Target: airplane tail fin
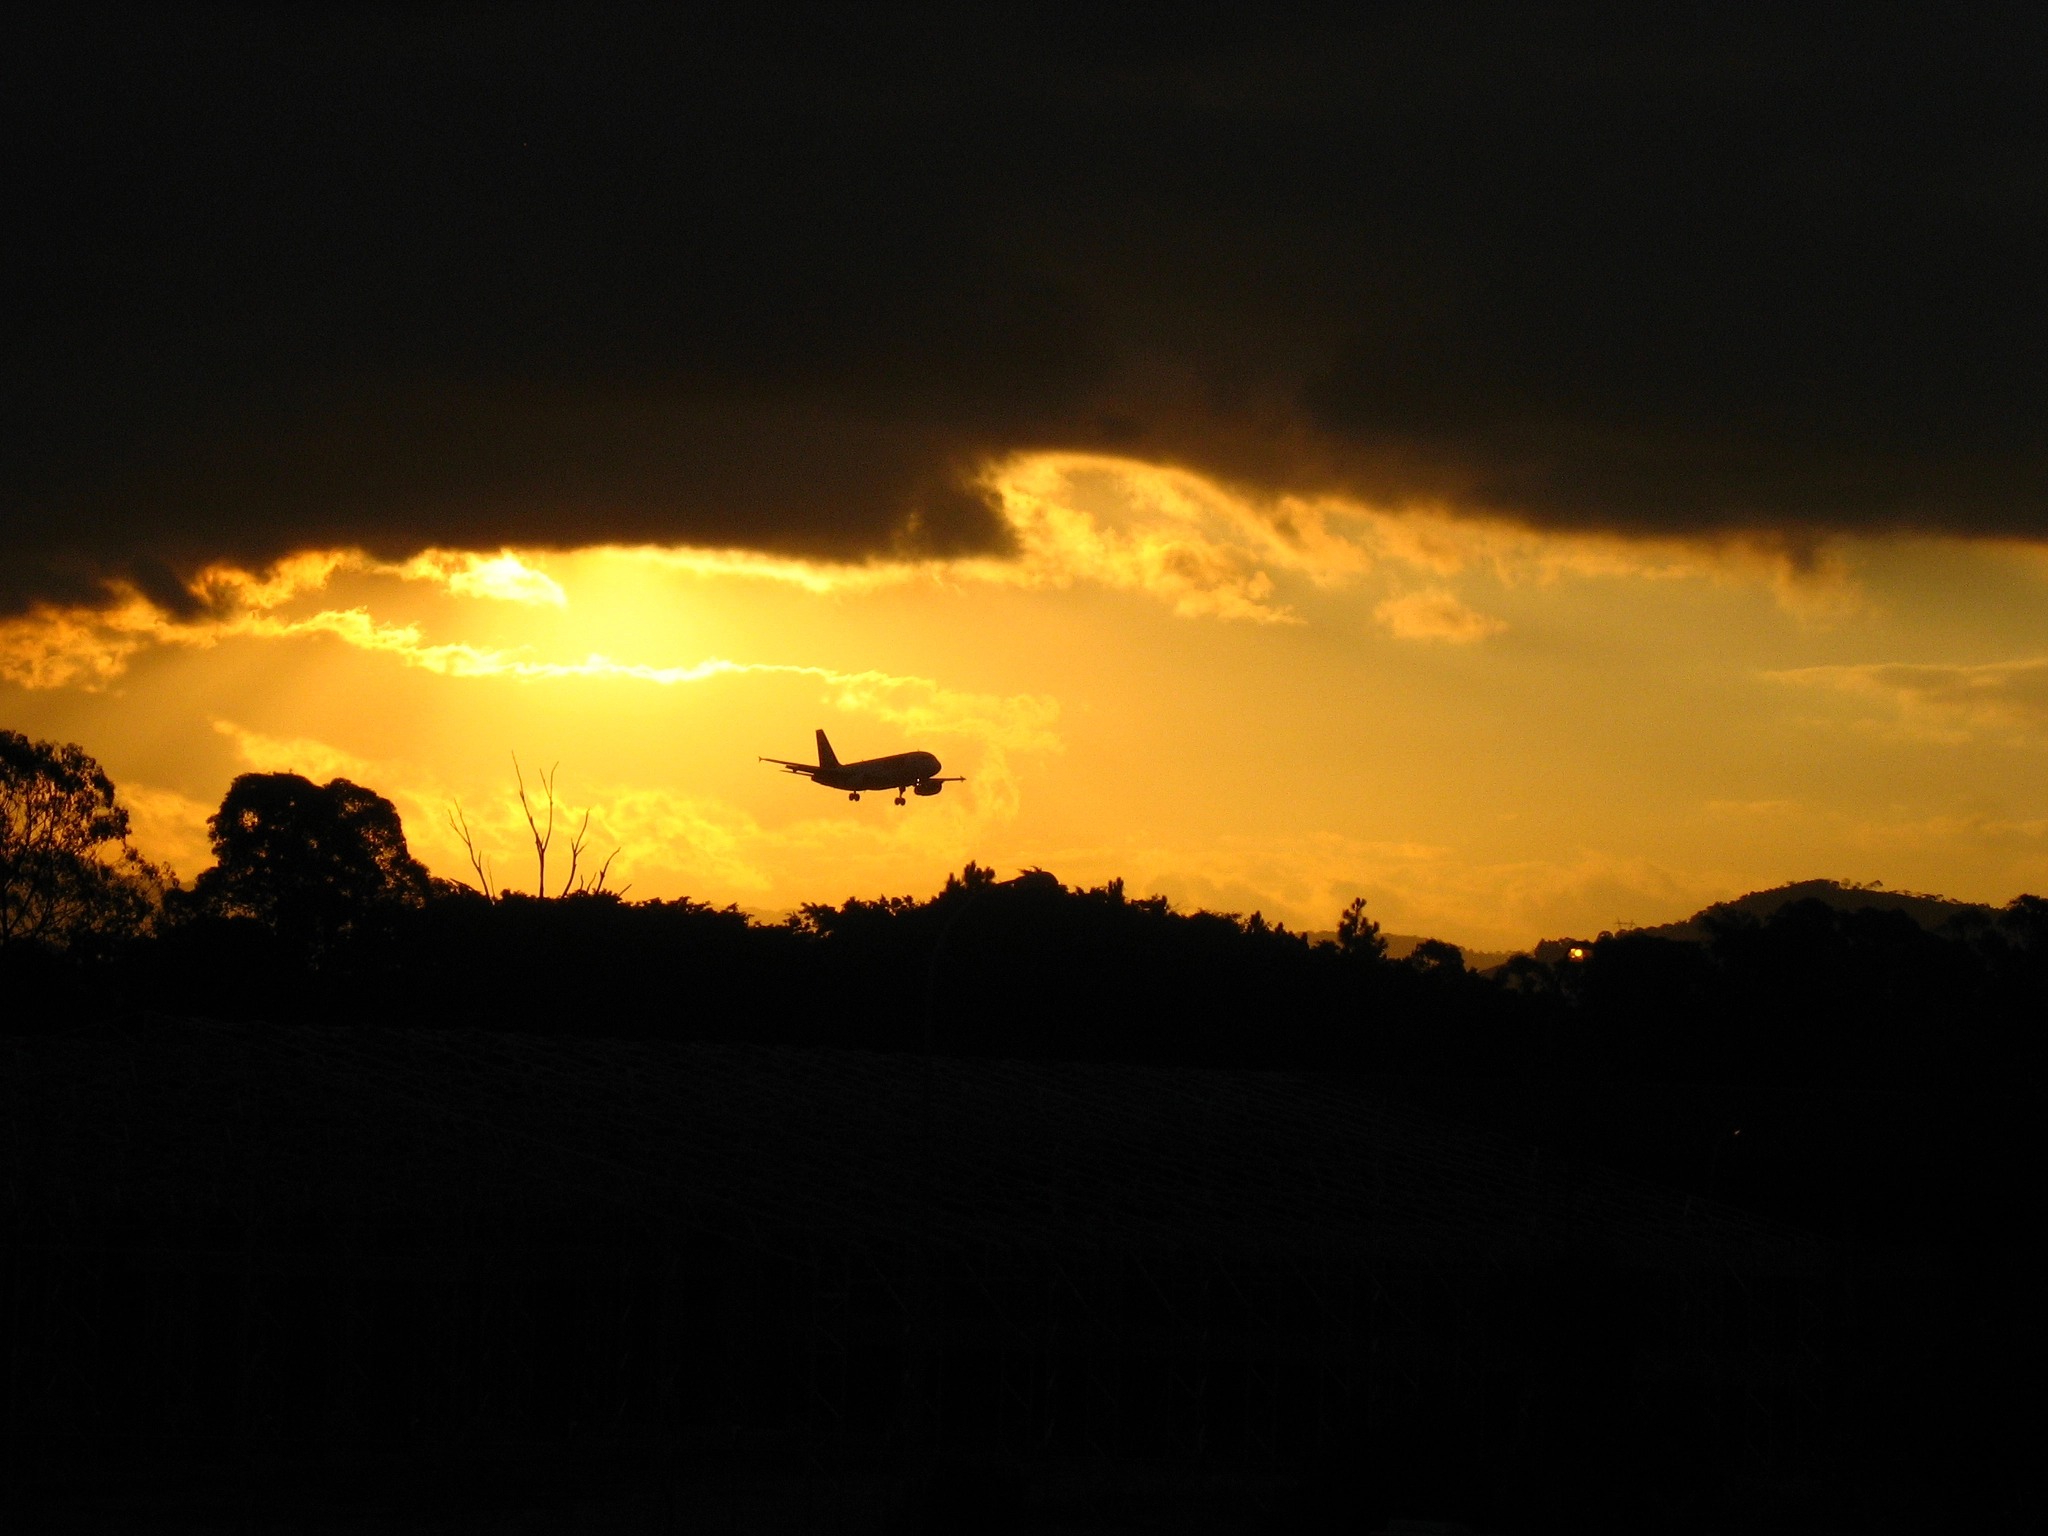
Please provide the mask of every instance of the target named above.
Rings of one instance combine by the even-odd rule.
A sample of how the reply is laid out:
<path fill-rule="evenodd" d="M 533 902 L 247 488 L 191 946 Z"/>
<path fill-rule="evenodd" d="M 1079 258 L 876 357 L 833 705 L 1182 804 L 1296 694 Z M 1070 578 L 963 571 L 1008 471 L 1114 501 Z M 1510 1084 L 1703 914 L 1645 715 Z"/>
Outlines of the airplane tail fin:
<path fill-rule="evenodd" d="M 823 768 L 838 768 L 840 764 L 823 729 L 819 728 L 815 732 L 819 766 Z"/>

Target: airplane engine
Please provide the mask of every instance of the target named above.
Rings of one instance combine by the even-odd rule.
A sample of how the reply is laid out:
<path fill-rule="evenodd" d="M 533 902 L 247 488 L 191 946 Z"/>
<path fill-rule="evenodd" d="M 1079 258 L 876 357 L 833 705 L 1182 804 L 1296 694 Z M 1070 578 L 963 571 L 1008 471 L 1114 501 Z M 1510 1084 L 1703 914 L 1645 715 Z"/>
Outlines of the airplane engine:
<path fill-rule="evenodd" d="M 917 782 L 914 786 L 914 793 L 920 796 L 929 796 L 938 795 L 943 789 L 943 780 L 926 780 Z"/>

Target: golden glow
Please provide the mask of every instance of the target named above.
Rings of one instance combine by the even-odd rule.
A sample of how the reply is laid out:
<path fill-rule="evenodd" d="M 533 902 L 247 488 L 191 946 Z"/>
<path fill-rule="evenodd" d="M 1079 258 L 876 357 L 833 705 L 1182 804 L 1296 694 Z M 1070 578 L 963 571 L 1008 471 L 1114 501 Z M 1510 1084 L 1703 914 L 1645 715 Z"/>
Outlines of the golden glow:
<path fill-rule="evenodd" d="M 508 884 L 522 883 L 509 754 L 551 764 L 634 895 L 688 895 L 778 911 L 805 900 L 928 890 L 969 857 L 1009 870 L 1029 865 L 1322 929 L 1358 894 L 1385 927 L 1497 948 L 1615 926 L 1622 912 L 1656 922 L 1758 886 L 1824 874 L 1998 900 L 2048 884 L 2048 805 L 2038 768 L 2048 741 L 2048 563 L 2031 547 L 1874 540 L 1795 555 L 1766 545 L 1555 536 L 1435 509 L 1251 496 L 1182 470 L 1099 455 L 1043 454 L 992 466 L 986 480 L 1013 533 L 1016 557 L 833 565 L 715 548 L 429 551 L 392 564 L 349 551 L 307 551 L 260 573 L 216 566 L 196 582 L 201 614 L 183 621 L 124 591 L 99 608 L 45 609 L 0 625 L 0 694 L 9 726 L 85 743 L 120 783 L 144 850 L 191 876 L 205 861 L 204 819 L 235 772 L 282 768 L 369 783 L 397 801 L 416 848 L 438 874 L 468 878 L 443 813 L 458 798 Z M 924 746 L 969 780 L 907 807 L 848 801 L 757 765 L 756 754 L 804 758 L 819 724 L 848 758 Z"/>
<path fill-rule="evenodd" d="M 1767 674 L 1774 680 L 1792 686 L 1832 692 L 1880 705 L 1881 715 L 1864 723 L 1906 738 L 1955 745 L 1986 739 L 2023 747 L 2039 743 L 2048 732 L 2048 657 L 2039 657 L 1970 666 L 1888 663 L 1805 667 Z"/>

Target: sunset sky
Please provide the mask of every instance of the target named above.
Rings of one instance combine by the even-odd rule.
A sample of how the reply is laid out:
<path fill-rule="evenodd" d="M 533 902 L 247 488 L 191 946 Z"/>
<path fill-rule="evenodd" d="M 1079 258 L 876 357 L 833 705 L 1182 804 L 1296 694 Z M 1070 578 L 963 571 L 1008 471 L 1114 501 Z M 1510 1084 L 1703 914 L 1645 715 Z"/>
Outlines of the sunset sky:
<path fill-rule="evenodd" d="M 2048 887 L 2047 145 L 2003 36 L 1676 27 L 1653 39 L 1529 18 L 1473 31 L 1415 13 L 1160 38 L 1034 8 L 980 24 L 637 31 L 536 10 L 486 37 L 468 23 L 168 23 L 49 34 L 7 66 L 14 201 L 36 213 L 9 262 L 8 415 L 0 439 L 0 726 L 84 744 L 117 780 L 143 850 L 189 878 L 207 864 L 204 820 L 238 772 L 347 776 L 390 796 L 435 873 L 471 878 L 446 812 L 460 803 L 507 886 L 531 885 L 511 766 L 547 767 L 630 893 L 754 907 L 932 890 L 969 858 L 1327 929 L 1354 895 L 1388 928 L 1494 949 L 1676 917 L 1747 890 L 1820 875 L 1997 902 Z M 846 758 L 928 748 L 968 781 L 904 807 L 819 790 L 755 760 L 807 757 L 818 725 Z"/>

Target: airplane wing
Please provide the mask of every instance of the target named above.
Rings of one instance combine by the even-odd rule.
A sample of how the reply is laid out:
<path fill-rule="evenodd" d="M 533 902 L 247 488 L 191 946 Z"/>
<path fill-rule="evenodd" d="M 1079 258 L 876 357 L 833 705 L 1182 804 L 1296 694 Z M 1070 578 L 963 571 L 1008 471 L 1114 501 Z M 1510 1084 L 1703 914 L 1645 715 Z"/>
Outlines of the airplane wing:
<path fill-rule="evenodd" d="M 813 775 L 818 771 L 818 765 L 808 764 L 764 757 L 760 757 L 758 760 L 775 764 L 785 767 L 789 771 L 802 774 Z"/>

